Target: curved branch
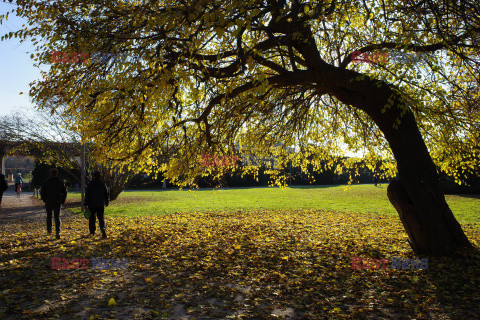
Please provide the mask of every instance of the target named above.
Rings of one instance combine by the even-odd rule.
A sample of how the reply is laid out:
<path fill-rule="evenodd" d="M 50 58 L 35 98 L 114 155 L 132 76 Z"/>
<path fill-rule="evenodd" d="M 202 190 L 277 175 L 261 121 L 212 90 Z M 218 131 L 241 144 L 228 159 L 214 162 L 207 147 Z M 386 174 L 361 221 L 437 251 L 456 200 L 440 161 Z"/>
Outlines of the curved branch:
<path fill-rule="evenodd" d="M 407 46 L 399 45 L 398 43 L 390 42 L 384 42 L 384 43 L 368 45 L 357 50 L 362 53 L 366 52 L 375 51 L 373 50 L 404 48 L 410 50 L 414 52 L 433 52 L 447 47 L 446 43 L 439 43 L 421 46 L 415 45 L 416 44 L 411 44 Z M 348 54 L 339 66 L 339 67 L 344 69 L 352 60 L 353 52 Z M 460 38 L 457 40 L 460 41 Z"/>

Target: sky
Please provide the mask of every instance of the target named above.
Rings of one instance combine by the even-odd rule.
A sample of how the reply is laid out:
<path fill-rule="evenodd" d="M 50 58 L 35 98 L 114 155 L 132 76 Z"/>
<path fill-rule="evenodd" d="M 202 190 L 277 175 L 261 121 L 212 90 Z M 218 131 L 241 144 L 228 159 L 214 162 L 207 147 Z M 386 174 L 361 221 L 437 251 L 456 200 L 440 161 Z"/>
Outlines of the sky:
<path fill-rule="evenodd" d="M 22 44 L 18 38 L 12 38 L 0 42 L 0 116 L 11 114 L 13 112 L 21 112 L 30 113 L 34 105 L 28 95 L 30 89 L 29 85 L 32 81 L 40 79 L 40 69 L 34 67 L 33 62 L 30 58 L 30 53 L 33 53 L 35 49 L 30 41 L 24 41 Z M 21 28 L 25 21 L 9 13 L 8 20 L 4 20 L 0 26 L 0 35 L 2 36 L 7 33 L 16 31 Z M 0 2 L 0 13 L 3 14 L 12 9 L 13 5 L 9 3 Z M 23 91 L 22 95 L 18 94 Z"/>

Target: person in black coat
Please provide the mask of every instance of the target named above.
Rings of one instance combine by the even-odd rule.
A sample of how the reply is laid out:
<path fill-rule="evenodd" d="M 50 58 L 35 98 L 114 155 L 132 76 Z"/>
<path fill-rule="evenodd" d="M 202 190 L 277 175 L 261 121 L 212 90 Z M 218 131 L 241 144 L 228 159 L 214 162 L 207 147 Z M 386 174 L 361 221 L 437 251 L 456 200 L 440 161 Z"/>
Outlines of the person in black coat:
<path fill-rule="evenodd" d="M 52 210 L 54 215 L 55 220 L 56 238 L 60 240 L 60 228 L 61 224 L 60 217 L 60 208 L 63 203 L 65 203 L 67 195 L 67 191 L 65 186 L 63 182 L 58 178 L 58 171 L 55 167 L 49 170 L 49 177 L 44 182 L 41 188 L 40 193 L 42 201 L 45 203 L 45 207 L 47 212 L 47 233 L 51 235 L 52 225 Z"/>
<path fill-rule="evenodd" d="M 108 206 L 109 202 L 109 193 L 107 187 L 101 179 L 101 175 L 99 171 L 95 171 L 93 174 L 93 178 L 91 182 L 87 185 L 85 196 L 84 206 L 90 210 L 89 221 L 89 227 L 90 235 L 94 236 L 96 229 L 96 217 L 98 217 L 99 225 L 103 238 L 107 238 L 106 232 L 104 216 L 104 207 Z"/>
<path fill-rule="evenodd" d="M 1 209 L 1 205 L 3 194 L 8 188 L 8 184 L 5 178 L 4 174 L 0 174 L 0 207 Z"/>

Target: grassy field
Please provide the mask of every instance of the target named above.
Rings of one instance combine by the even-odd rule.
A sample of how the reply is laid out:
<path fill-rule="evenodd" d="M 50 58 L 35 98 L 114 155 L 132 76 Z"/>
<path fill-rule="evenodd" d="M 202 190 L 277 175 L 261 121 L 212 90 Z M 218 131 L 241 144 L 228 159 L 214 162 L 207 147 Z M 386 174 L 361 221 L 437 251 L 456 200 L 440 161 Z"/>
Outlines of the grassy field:
<path fill-rule="evenodd" d="M 221 190 L 124 192 L 107 210 L 107 239 L 101 239 L 98 234 L 88 238 L 88 224 L 82 215 L 63 210 L 61 240 L 46 234 L 43 209 L 36 213 L 39 218 L 21 219 L 22 211 L 2 210 L 2 214 L 10 214 L 11 220 L 0 223 L 0 319 L 12 320 L 25 319 L 185 319 L 194 320 L 247 319 L 252 320 L 299 319 L 479 319 L 480 309 L 480 257 L 479 198 L 448 196 L 448 201 L 476 251 L 458 251 L 455 257 L 437 257 L 414 254 L 406 241 L 407 236 L 397 215 L 387 200 L 385 186 L 358 185 L 348 189 L 343 187 L 261 188 Z M 127 267 L 96 268 L 93 263 L 99 259 L 129 262 Z M 423 269 L 409 268 L 409 259 L 429 259 Z M 406 261 L 406 267 L 396 268 L 394 262 L 399 260 Z M 69 201 L 79 201 L 79 194 L 70 194 Z M 380 268 L 373 262 L 381 260 L 387 263 Z M 54 267 L 54 257 L 63 267 Z M 79 260 L 87 262 L 79 268 Z M 362 268 L 354 267 L 355 260 Z"/>
<path fill-rule="evenodd" d="M 372 185 L 356 185 L 352 186 L 325 186 L 274 188 L 253 188 L 219 189 L 215 190 L 207 189 L 196 190 L 142 191 L 125 191 L 119 197 L 107 210 L 107 215 L 130 216 L 160 215 L 165 213 L 186 212 L 227 211 L 280 209 L 293 210 L 310 209 L 329 210 L 347 213 L 398 215 L 386 196 L 386 185 L 376 187 Z M 447 195 L 447 201 L 459 221 L 468 223 L 480 222 L 480 198 L 468 196 Z M 70 199 L 79 201 L 79 193 L 69 195 Z"/>
<path fill-rule="evenodd" d="M 328 210 L 282 210 L 249 210 L 233 212 L 222 211 L 152 215 L 143 217 L 120 216 L 107 218 L 108 239 L 84 237 L 88 231 L 86 220 L 82 216 L 64 212 L 62 218 L 62 237 L 60 241 L 46 235 L 44 220 L 11 222 L 0 226 L 0 318 L 8 320 L 29 319 L 175 319 L 204 320 L 237 319 L 260 320 L 283 319 L 332 319 L 478 319 L 480 302 L 480 252 L 468 253 L 452 258 L 439 258 L 414 255 L 406 241 L 407 237 L 397 216 L 378 214 L 374 220 L 370 214 L 359 214 Z M 427 269 L 399 269 L 392 267 L 395 256 L 404 259 L 429 259 Z M 128 268 L 113 267 L 104 270 L 93 267 L 93 259 L 128 260 Z M 480 246 L 480 229 L 477 224 L 462 223 L 463 230 L 475 246 Z M 386 259 L 386 268 L 366 267 L 375 259 Z M 128 192 L 123 200 L 112 206 L 112 212 L 127 206 Z M 53 256 L 62 261 L 62 269 L 53 269 Z M 363 260 L 361 269 L 352 268 L 354 258 Z M 86 269 L 79 269 L 78 259 L 87 259 Z M 186 194 L 178 192 L 164 192 L 163 194 Z"/>

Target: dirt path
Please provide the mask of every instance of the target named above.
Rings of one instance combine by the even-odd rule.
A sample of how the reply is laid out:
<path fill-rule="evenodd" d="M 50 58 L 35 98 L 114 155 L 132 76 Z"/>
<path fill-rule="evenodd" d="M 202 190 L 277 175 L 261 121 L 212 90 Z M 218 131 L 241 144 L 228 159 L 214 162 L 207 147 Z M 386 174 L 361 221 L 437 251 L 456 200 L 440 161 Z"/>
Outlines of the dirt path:
<path fill-rule="evenodd" d="M 22 192 L 20 197 L 17 197 L 15 192 L 13 183 L 10 183 L 7 191 L 3 195 L 3 197 L 0 212 L 0 227 L 9 224 L 24 224 L 27 222 L 43 222 L 46 217 L 44 203 L 31 192 Z M 67 199 L 67 201 L 61 210 L 61 215 L 62 219 L 73 215 L 65 209 L 68 208 L 79 206 L 79 203 Z"/>
<path fill-rule="evenodd" d="M 37 221 L 45 218 L 45 213 L 42 201 L 33 196 L 33 192 L 22 192 L 21 196 L 17 197 L 14 191 L 14 184 L 9 184 L 8 190 L 3 194 L 2 205 L 0 212 L 0 226 L 7 224 L 16 223 L 14 224 Z"/>

